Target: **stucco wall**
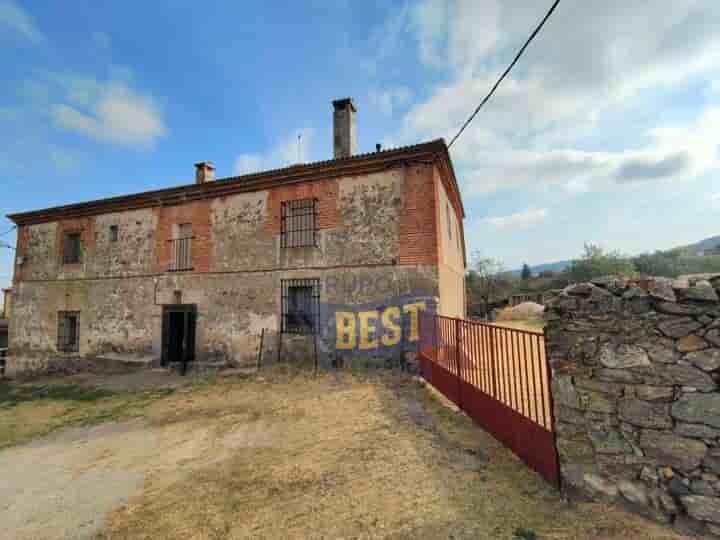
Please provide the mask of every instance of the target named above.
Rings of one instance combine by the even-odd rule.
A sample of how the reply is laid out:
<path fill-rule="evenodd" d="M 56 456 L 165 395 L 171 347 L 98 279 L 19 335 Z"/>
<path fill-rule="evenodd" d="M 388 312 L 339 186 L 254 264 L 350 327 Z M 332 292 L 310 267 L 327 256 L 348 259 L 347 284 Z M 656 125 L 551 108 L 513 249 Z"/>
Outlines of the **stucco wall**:
<path fill-rule="evenodd" d="M 552 371 L 558 453 L 563 483 L 570 493 L 581 493 L 594 498 L 615 500 L 650 518 L 671 523 L 682 533 L 720 536 L 720 316 L 720 276 L 678 282 L 661 278 L 633 283 L 621 278 L 605 278 L 569 287 L 546 303 L 546 333 Z"/>
<path fill-rule="evenodd" d="M 438 205 L 437 213 L 439 245 L 439 287 L 441 300 L 439 310 L 442 315 L 463 318 L 466 313 L 466 301 L 464 277 L 465 273 L 463 224 L 458 211 L 451 202 L 439 177 L 436 172 L 436 186 Z"/>

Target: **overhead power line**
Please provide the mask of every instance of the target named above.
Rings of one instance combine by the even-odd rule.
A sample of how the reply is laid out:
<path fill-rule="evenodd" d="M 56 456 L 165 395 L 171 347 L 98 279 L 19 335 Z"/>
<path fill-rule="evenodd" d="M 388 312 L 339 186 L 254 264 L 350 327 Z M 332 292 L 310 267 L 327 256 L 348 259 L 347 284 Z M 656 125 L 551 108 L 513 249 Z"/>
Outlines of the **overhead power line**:
<path fill-rule="evenodd" d="M 504 79 L 518 61 L 526 49 L 552 14 L 561 0 L 556 0 L 553 4 L 542 20 L 529 37 L 523 46 L 519 51 L 510 65 L 505 70 L 489 92 L 462 126 L 458 132 L 449 143 L 448 148 L 450 148 L 463 132 L 466 128 L 473 120 L 480 110 L 487 102 Z"/>
<path fill-rule="evenodd" d="M 11 228 L 1 233 L 0 232 L 0 236 L 4 236 L 4 235 L 8 234 L 17 228 L 16 224 L 15 226 L 14 224 Z"/>

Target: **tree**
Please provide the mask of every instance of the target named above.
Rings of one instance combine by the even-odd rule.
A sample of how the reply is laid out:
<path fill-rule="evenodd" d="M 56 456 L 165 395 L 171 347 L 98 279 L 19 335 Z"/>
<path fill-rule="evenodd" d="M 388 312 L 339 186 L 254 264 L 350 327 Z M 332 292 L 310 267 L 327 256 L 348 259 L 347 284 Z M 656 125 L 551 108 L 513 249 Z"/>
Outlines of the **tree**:
<path fill-rule="evenodd" d="M 483 257 L 477 252 L 474 256 L 473 270 L 468 273 L 468 280 L 470 296 L 470 301 L 481 305 L 482 315 L 487 316 L 490 310 L 490 304 L 495 300 L 499 299 L 504 291 L 509 288 L 509 281 L 506 275 L 504 275 L 504 265 L 495 259 Z"/>
<path fill-rule="evenodd" d="M 532 276 L 532 273 L 530 268 L 528 264 L 524 263 L 522 267 L 521 274 L 521 279 L 525 281 L 529 280 Z"/>
<path fill-rule="evenodd" d="M 587 281 L 595 277 L 606 275 L 621 275 L 630 277 L 636 274 L 636 269 L 632 260 L 616 251 L 606 253 L 600 246 L 589 243 L 584 245 L 584 255 L 579 259 L 573 260 L 566 272 L 569 279 L 576 282 Z"/>

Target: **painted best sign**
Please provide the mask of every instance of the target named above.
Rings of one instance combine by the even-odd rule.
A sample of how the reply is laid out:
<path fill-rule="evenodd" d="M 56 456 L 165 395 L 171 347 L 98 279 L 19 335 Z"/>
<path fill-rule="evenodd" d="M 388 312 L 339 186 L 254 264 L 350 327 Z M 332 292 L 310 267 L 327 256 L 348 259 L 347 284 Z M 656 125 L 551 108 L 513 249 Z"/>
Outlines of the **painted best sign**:
<path fill-rule="evenodd" d="M 381 302 L 356 306 L 326 305 L 321 310 L 322 316 L 322 335 L 324 343 L 339 351 L 352 351 L 359 354 L 365 353 L 376 354 L 380 352 L 389 352 L 394 349 L 411 350 L 415 348 L 419 338 L 419 321 L 421 312 L 435 310 L 435 298 L 411 297 L 396 297 Z"/>

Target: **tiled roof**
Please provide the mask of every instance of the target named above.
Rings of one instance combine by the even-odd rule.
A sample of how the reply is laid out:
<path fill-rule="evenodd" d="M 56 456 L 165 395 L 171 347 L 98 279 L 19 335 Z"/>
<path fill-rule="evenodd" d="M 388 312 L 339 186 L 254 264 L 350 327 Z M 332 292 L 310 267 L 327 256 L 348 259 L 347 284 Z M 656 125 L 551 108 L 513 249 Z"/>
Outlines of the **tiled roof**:
<path fill-rule="evenodd" d="M 178 204 L 187 201 L 229 195 L 233 193 L 270 189 L 274 186 L 313 180 L 334 178 L 346 175 L 376 172 L 392 164 L 409 160 L 440 160 L 446 163 L 456 197 L 462 211 L 457 184 L 446 144 L 442 138 L 427 142 L 334 159 L 296 165 L 237 176 L 221 178 L 202 184 L 192 184 L 175 187 L 26 212 L 10 214 L 6 216 L 18 225 L 31 224 L 156 206 Z"/>

